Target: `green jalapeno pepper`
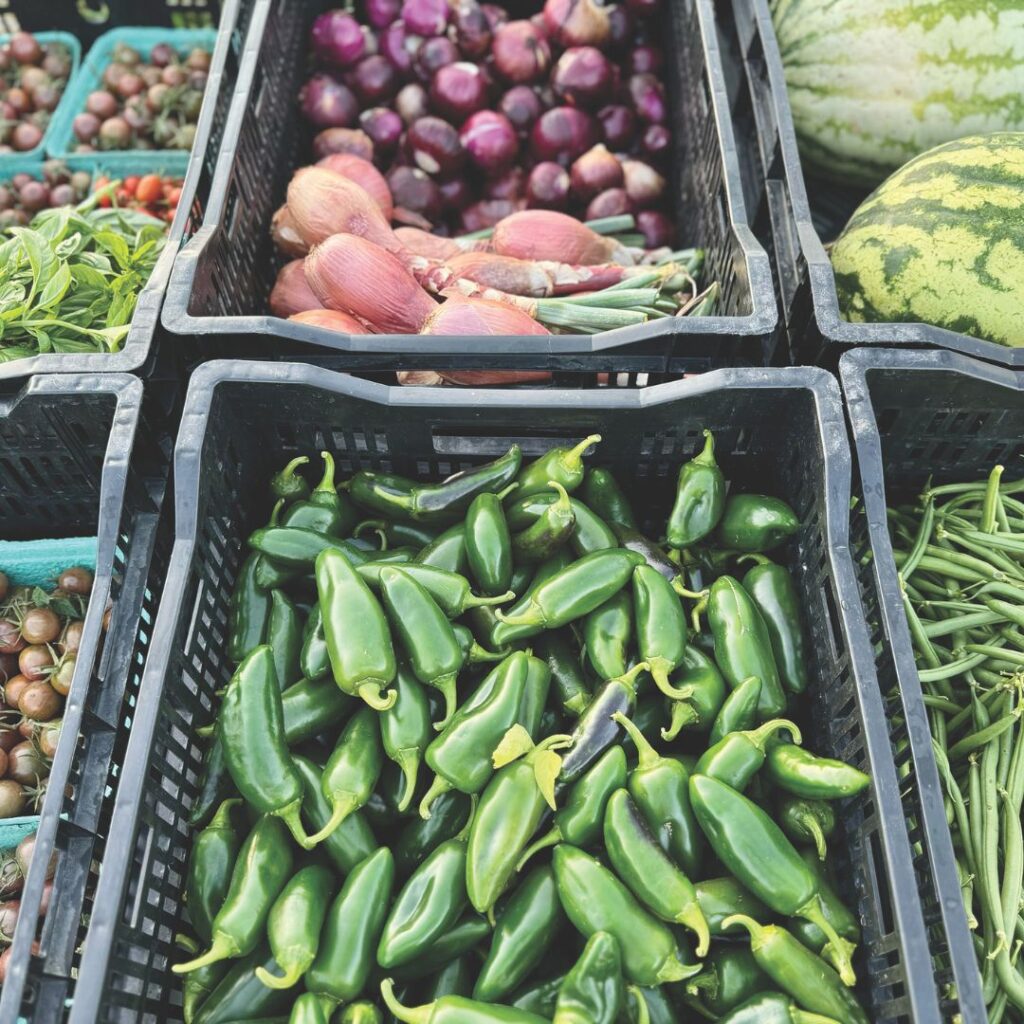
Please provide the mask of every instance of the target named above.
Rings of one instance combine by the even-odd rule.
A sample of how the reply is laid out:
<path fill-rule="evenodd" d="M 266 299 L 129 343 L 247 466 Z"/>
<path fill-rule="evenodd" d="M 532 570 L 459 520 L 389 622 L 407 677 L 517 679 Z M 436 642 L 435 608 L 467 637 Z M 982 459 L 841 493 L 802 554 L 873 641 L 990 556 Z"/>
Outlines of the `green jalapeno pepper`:
<path fill-rule="evenodd" d="M 394 861 L 389 848 L 381 847 L 358 864 L 351 872 L 327 911 L 316 956 L 305 975 L 305 988 L 326 1000 L 343 1003 L 356 999 L 363 991 L 375 965 L 376 947 L 383 928 L 394 882 Z"/>
<path fill-rule="evenodd" d="M 582 625 L 582 632 L 587 658 L 595 674 L 602 680 L 622 676 L 628 669 L 628 654 L 633 636 L 633 602 L 628 592 L 624 588 L 584 617 Z"/>
<path fill-rule="evenodd" d="M 184 978 L 182 984 L 182 1016 L 185 1024 L 193 1024 L 198 1012 L 226 975 L 230 966 L 230 961 L 220 961 L 189 972 Z"/>
<path fill-rule="evenodd" d="M 426 749 L 425 761 L 437 777 L 420 804 L 420 816 L 429 817 L 431 805 L 437 796 L 453 788 L 468 794 L 481 792 L 493 773 L 491 755 L 505 734 L 517 720 L 521 710 L 528 671 L 528 656 L 523 652 L 515 652 L 494 668 L 473 694 L 456 712 L 441 733 Z"/>
<path fill-rule="evenodd" d="M 403 828 L 394 847 L 396 869 L 400 877 L 407 877 L 437 846 L 460 833 L 468 823 L 471 807 L 470 798 L 456 789 L 437 796 L 431 805 L 429 818 L 424 819 L 418 815 Z"/>
<path fill-rule="evenodd" d="M 301 679 L 282 693 L 281 698 L 286 743 L 290 746 L 298 745 L 342 723 L 346 717 L 359 707 L 359 703 L 340 691 L 333 681 L 328 679 L 313 680 Z"/>
<path fill-rule="evenodd" d="M 466 889 L 471 903 L 478 912 L 490 914 L 494 905 L 515 873 L 520 856 L 534 834 L 547 806 L 555 811 L 554 786 L 561 767 L 561 759 L 555 751 L 571 742 L 568 736 L 550 736 L 535 745 L 522 725 L 513 725 L 494 753 L 493 762 L 496 772 L 484 791 L 471 821 L 466 862 Z"/>
<path fill-rule="evenodd" d="M 667 741 L 674 740 L 683 729 L 691 729 L 697 732 L 706 732 L 712 729 L 715 721 L 727 697 L 725 681 L 714 662 L 696 646 L 688 645 L 684 650 L 681 662 L 671 681 L 673 686 L 686 696 L 671 702 L 669 728 L 660 730 L 662 738 Z"/>
<path fill-rule="evenodd" d="M 798 1007 L 788 997 L 772 992 L 762 992 L 755 995 L 735 1008 L 722 1018 L 720 1024 L 838 1024 L 835 1017 L 806 1012 Z"/>
<path fill-rule="evenodd" d="M 527 676 L 517 721 L 533 739 L 542 735 L 541 726 L 545 712 L 551 681 L 551 674 L 546 662 L 528 655 L 527 662 Z"/>
<path fill-rule="evenodd" d="M 576 519 L 569 493 L 556 481 L 550 481 L 550 486 L 557 492 L 557 499 L 548 505 L 532 525 L 512 537 L 512 554 L 516 564 L 536 564 L 550 557 L 568 542 L 575 528 Z"/>
<path fill-rule="evenodd" d="M 585 471 L 583 457 L 588 448 L 600 442 L 602 435 L 594 434 L 585 438 L 574 447 L 555 447 L 542 455 L 521 470 L 517 478 L 518 489 L 516 497 L 526 497 L 545 490 L 550 485 L 550 481 L 556 481 L 567 491 L 573 491 L 581 485 L 584 479 Z"/>
<path fill-rule="evenodd" d="M 697 762 L 696 773 L 717 779 L 739 792 L 743 791 L 765 762 L 767 744 L 781 731 L 789 732 L 798 744 L 803 738 L 794 723 L 784 719 L 772 719 L 753 730 L 731 733 L 707 750 Z"/>
<path fill-rule="evenodd" d="M 507 593 L 512 577 L 513 562 L 512 555 L 512 541 L 501 500 L 514 489 L 514 485 L 498 494 L 488 492 L 477 496 L 470 505 L 465 518 L 465 534 L 467 555 L 470 571 L 479 588 L 490 597 Z"/>
<path fill-rule="evenodd" d="M 460 623 L 453 623 L 452 628 L 463 655 L 464 663 L 470 665 L 503 661 L 508 656 L 509 650 L 495 651 L 488 650 L 477 643 L 471 630 L 466 626 Z"/>
<path fill-rule="evenodd" d="M 398 806 L 399 811 L 405 811 L 410 804 L 416 787 L 419 768 L 424 751 L 434 737 L 431 721 L 429 702 L 423 687 L 408 668 L 400 662 L 395 682 L 397 697 L 395 705 L 390 709 L 380 713 L 379 722 L 381 738 L 385 753 L 402 771 L 405 782 L 404 792 Z"/>
<path fill-rule="evenodd" d="M 691 984 L 699 988 L 703 1004 L 715 1016 L 724 1016 L 758 993 L 770 991 L 773 983 L 757 965 L 749 949 L 736 945 L 721 945 L 712 949 L 706 962 L 705 973 Z M 700 984 L 706 978 L 708 983 Z"/>
<path fill-rule="evenodd" d="M 580 494 L 583 501 L 608 523 L 612 525 L 618 524 L 630 529 L 637 529 L 637 523 L 629 501 L 612 472 L 605 468 L 592 468 L 586 471 Z"/>
<path fill-rule="evenodd" d="M 286 568 L 303 571 L 309 571 L 322 551 L 332 548 L 342 549 L 352 564 L 362 564 L 369 560 L 368 554 L 353 543 L 309 529 L 297 527 L 271 526 L 254 531 L 247 542 L 256 552 Z"/>
<path fill-rule="evenodd" d="M 606 807 L 603 829 L 605 848 L 610 862 L 619 878 L 643 905 L 661 919 L 690 929 L 697 937 L 697 957 L 706 956 L 710 942 L 708 926 L 699 907 L 693 885 L 665 852 L 651 833 L 645 820 L 625 789 L 620 789 L 611 794 Z"/>
<path fill-rule="evenodd" d="M 289 461 L 286 466 L 271 477 L 270 484 L 270 491 L 277 498 L 295 501 L 305 498 L 310 492 L 308 483 L 298 472 L 299 467 L 308 464 L 309 460 L 308 456 L 299 456 Z"/>
<path fill-rule="evenodd" d="M 417 980 L 431 975 L 452 961 L 479 947 L 492 933 L 491 924 L 484 918 L 474 913 L 467 914 L 437 939 L 414 961 L 394 971 L 396 979 L 408 982 Z M 469 987 L 472 990 L 472 980 Z"/>
<path fill-rule="evenodd" d="M 536 852 L 564 841 L 581 849 L 596 844 L 602 835 L 605 808 L 611 793 L 625 785 L 627 777 L 625 753 L 620 745 L 608 749 L 586 774 L 572 786 L 562 807 L 555 812 L 552 828 L 526 850 L 517 865 L 518 871 Z"/>
<path fill-rule="evenodd" d="M 484 1002 L 498 1002 L 519 986 L 542 960 L 556 938 L 565 919 L 558 898 L 554 874 L 549 865 L 532 870 L 511 895 L 497 920 L 487 957 L 479 972 L 472 994 L 474 999 Z"/>
<path fill-rule="evenodd" d="M 850 958 L 853 946 L 841 938 L 825 917 L 818 880 L 775 822 L 757 805 L 723 783 L 705 776 L 692 775 L 689 782 L 691 804 L 699 823 L 715 853 L 736 879 L 776 913 L 791 917 L 803 917 L 820 927 L 828 938 L 844 983 L 853 985 L 855 978 Z"/>
<path fill-rule="evenodd" d="M 623 978 L 621 957 L 617 940 L 607 931 L 596 931 L 589 938 L 579 958 L 567 974 L 559 990 L 552 1024 L 618 1024 L 625 1007 L 625 983 Z"/>
<path fill-rule="evenodd" d="M 383 1024 L 383 1016 L 380 1009 L 374 1004 L 366 1001 L 362 1001 L 348 1005 L 344 1008 L 336 1024 Z"/>
<path fill-rule="evenodd" d="M 328 1024 L 328 1009 L 324 1006 L 323 1001 L 312 993 L 304 992 L 297 997 L 292 1005 L 291 1013 L 288 1019 L 288 1024 Z"/>
<path fill-rule="evenodd" d="M 778 671 L 785 689 L 790 693 L 799 694 L 806 690 L 809 680 L 807 665 L 806 637 L 802 608 L 792 576 L 786 568 L 758 555 L 747 556 L 759 560 L 745 575 L 742 584 L 762 615 L 769 635 Z"/>
<path fill-rule="evenodd" d="M 585 709 L 591 698 L 590 688 L 580 666 L 578 657 L 564 633 L 555 631 L 545 633 L 538 637 L 534 645 L 535 653 L 546 661 L 551 674 L 551 679 L 559 706 L 567 713 L 576 716 L 580 715 Z"/>
<path fill-rule="evenodd" d="M 471 608 L 505 603 L 515 597 L 514 591 L 509 590 L 495 597 L 483 597 L 473 594 L 468 580 L 459 574 L 435 567 L 412 562 L 400 566 L 399 570 L 412 578 L 428 592 L 449 619 L 457 618 Z M 379 589 L 381 572 L 388 567 L 388 563 L 371 562 L 357 568 L 360 574 L 372 588 Z"/>
<path fill-rule="evenodd" d="M 829 803 L 819 800 L 808 800 L 786 795 L 778 802 L 776 819 L 781 828 L 791 840 L 800 845 L 812 844 L 819 859 L 825 861 L 827 848 L 827 839 L 834 832 L 836 824 L 835 814 Z"/>
<path fill-rule="evenodd" d="M 826 876 L 824 866 L 817 859 L 816 853 L 808 849 L 800 849 L 800 855 L 818 880 L 818 884 L 824 915 L 839 935 L 852 942 L 858 942 L 860 938 L 860 929 L 855 915 L 844 903 Z M 827 939 L 823 932 L 813 923 L 801 919 L 790 922 L 789 930 L 808 948 L 831 961 L 831 949 L 827 947 Z"/>
<path fill-rule="evenodd" d="M 625 976 L 637 985 L 652 986 L 685 979 L 699 973 L 701 966 L 683 964 L 674 936 L 668 927 L 641 907 L 626 887 L 601 863 L 578 848 L 562 843 L 553 850 L 553 862 L 560 899 L 570 921 L 587 938 L 599 931 L 607 931 L 618 940 Z"/>
<path fill-rule="evenodd" d="M 295 769 L 286 747 L 281 694 L 277 683 L 272 651 L 267 645 L 261 645 L 249 654 L 238 668 L 224 695 L 216 723 L 217 737 L 224 749 L 226 765 L 238 792 L 257 813 L 280 817 L 301 847 L 310 848 L 317 840 L 304 832 L 299 813 L 303 798 L 302 781 Z"/>
<path fill-rule="evenodd" d="M 283 970 L 283 974 L 274 973 L 261 966 L 256 968 L 256 973 L 262 983 L 270 988 L 291 989 L 307 971 L 316 958 L 322 927 L 329 903 L 335 888 L 334 874 L 322 865 L 311 864 L 301 869 L 289 880 L 271 908 L 267 923 L 267 933 L 271 949 L 277 963 Z"/>
<path fill-rule="evenodd" d="M 252 1019 L 253 1015 L 262 1014 L 269 1017 L 282 1012 L 287 1013 L 294 997 L 287 991 L 270 989 L 263 985 L 255 975 L 255 967 L 262 966 L 271 971 L 277 965 L 264 941 L 250 954 L 231 962 L 226 973 L 210 994 L 202 1003 L 195 1017 L 195 1024 L 232 1024 L 240 1020 Z"/>
<path fill-rule="evenodd" d="M 665 551 L 652 540 L 635 529 L 613 522 L 610 527 L 621 548 L 632 551 L 642 556 L 645 564 L 659 572 L 669 583 L 680 582 L 681 566 L 671 559 Z"/>
<path fill-rule="evenodd" d="M 697 899 L 713 937 L 722 937 L 728 932 L 723 923 L 727 918 L 740 914 L 762 919 L 769 917 L 769 910 L 763 903 L 746 890 L 732 877 L 720 877 L 700 881 L 695 884 Z M 733 935 L 738 927 L 733 925 Z"/>
<path fill-rule="evenodd" d="M 197 828 L 207 823 L 221 803 L 230 796 L 233 784 L 228 769 L 223 746 L 215 732 L 204 758 L 202 779 L 199 793 L 188 817 L 189 827 Z"/>
<path fill-rule="evenodd" d="M 414 564 L 428 565 L 454 573 L 464 575 L 468 569 L 468 559 L 466 547 L 465 532 L 463 523 L 457 523 L 443 532 L 433 541 L 422 549 L 414 559 Z"/>
<path fill-rule="evenodd" d="M 319 601 L 323 615 L 323 626 L 334 679 L 344 693 L 360 697 L 377 711 L 392 707 L 397 696 L 393 690 L 383 697 L 382 692 L 394 679 L 397 669 L 391 636 L 383 609 L 344 553 L 330 547 L 317 557 L 315 568 Z"/>
<path fill-rule="evenodd" d="M 729 734 L 749 729 L 756 723 L 762 683 L 758 677 L 753 676 L 744 680 L 727 695 L 714 721 L 708 739 L 710 745 L 716 744 Z"/>
<path fill-rule="evenodd" d="M 259 555 L 254 552 L 247 556 L 240 569 L 231 600 L 227 654 L 230 661 L 239 664 L 252 649 L 264 642 L 270 611 L 271 594 L 257 586 L 256 571 Z"/>
<path fill-rule="evenodd" d="M 589 614 L 619 592 L 629 580 L 640 556 L 621 549 L 596 552 L 585 556 L 532 588 L 524 599 L 512 606 L 507 614 L 499 608 L 495 613 L 501 624 L 494 630 L 497 645 L 534 636 L 546 629 L 558 628 Z"/>
<path fill-rule="evenodd" d="M 212 940 L 208 951 L 193 960 L 171 967 L 175 974 L 183 974 L 225 959 L 244 956 L 255 950 L 264 933 L 264 927 L 271 907 L 290 876 L 293 857 L 285 828 L 277 818 L 266 814 L 258 820 L 241 847 L 232 872 L 230 884 L 224 901 L 211 922 Z"/>
<path fill-rule="evenodd" d="M 611 527 L 579 499 L 571 496 L 570 503 L 574 519 L 574 527 L 569 539 L 571 548 L 580 556 L 618 547 L 618 541 Z M 506 515 L 511 531 L 516 532 L 528 529 L 553 504 L 560 501 L 560 496 L 553 493 L 542 492 L 514 500 L 506 509 Z"/>
<path fill-rule="evenodd" d="M 406 1007 L 397 1000 L 391 979 L 384 979 L 381 983 L 382 998 L 387 1008 L 401 1024 L 548 1024 L 545 1019 L 534 1014 L 517 1008 L 484 1003 L 454 995 L 445 996 L 433 1003 L 414 1007 Z"/>
<path fill-rule="evenodd" d="M 377 712 L 365 706 L 349 720 L 325 766 L 321 780 L 321 789 L 331 808 L 331 818 L 314 839 L 320 840 L 331 834 L 350 814 L 363 806 L 373 792 L 382 770 L 383 752 Z"/>
<path fill-rule="evenodd" d="M 629 792 L 662 849 L 688 875 L 698 874 L 701 865 L 704 843 L 689 800 L 688 789 L 689 773 L 678 759 L 659 755 L 633 722 L 619 712 L 612 716 L 632 739 L 638 752 L 638 766 L 630 773 L 628 786 Z"/>
<path fill-rule="evenodd" d="M 227 893 L 243 835 L 239 832 L 233 811 L 242 801 L 236 798 L 221 803 L 208 826 L 195 838 L 190 857 L 185 889 L 189 918 L 198 937 L 204 943 L 209 944 L 212 939 L 212 922 Z"/>
<path fill-rule="evenodd" d="M 298 501 L 289 507 L 281 522 L 282 526 L 306 528 L 329 536 L 344 537 L 350 535 L 358 521 L 358 512 L 348 495 L 339 493 L 335 484 L 335 468 L 333 456 L 327 452 L 321 452 L 324 468 L 322 479 L 305 500 Z"/>
<path fill-rule="evenodd" d="M 868 1018 L 854 995 L 830 966 L 800 943 L 781 926 L 763 925 L 744 915 L 737 915 L 726 922 L 742 925 L 750 934 L 751 950 L 757 964 L 779 988 L 813 1013 L 826 1015 L 844 1024 L 868 1024 Z"/>
<path fill-rule="evenodd" d="M 300 657 L 300 668 L 304 677 L 311 680 L 317 680 L 325 678 L 330 674 L 331 666 L 324 629 L 322 612 L 319 603 L 315 603 L 309 612 L 304 629 Z"/>
<path fill-rule="evenodd" d="M 317 847 L 341 873 L 346 874 L 377 849 L 378 844 L 370 826 L 361 812 L 355 811 Z M 309 759 L 293 753 L 292 761 L 302 780 L 304 795 L 302 809 L 303 819 L 315 830 L 322 830 L 331 818 L 331 807 L 323 793 L 321 785 L 321 769 Z"/>
<path fill-rule="evenodd" d="M 298 612 L 294 604 L 283 592 L 275 590 L 271 595 L 271 611 L 268 625 L 266 642 L 272 648 L 278 683 L 282 690 L 290 686 L 301 678 L 300 655 L 302 635 Z"/>
<path fill-rule="evenodd" d="M 685 694 L 669 681 L 669 675 L 682 664 L 687 646 L 688 633 L 685 614 L 678 596 L 668 581 L 654 569 L 645 564 L 635 567 L 633 575 L 633 600 L 635 611 L 637 645 L 640 658 L 649 664 L 652 677 L 659 690 L 671 698 L 682 699 Z"/>
<path fill-rule="evenodd" d="M 704 430 L 705 446 L 699 454 L 681 467 L 678 474 L 675 499 L 666 527 L 666 537 L 672 548 L 686 548 L 707 537 L 720 523 L 726 504 L 726 481 L 714 458 L 714 439 L 710 430 Z"/>
<path fill-rule="evenodd" d="M 359 470 L 349 481 L 349 493 L 357 504 L 399 520 L 410 520 L 422 523 L 438 523 L 449 522 L 463 517 L 476 496 L 482 493 L 502 491 L 516 476 L 521 466 L 522 457 L 520 448 L 514 444 L 506 455 L 491 462 L 454 475 L 439 484 L 419 485 L 412 481 L 390 475 Z"/>
<path fill-rule="evenodd" d="M 724 548 L 750 553 L 764 553 L 772 550 L 799 531 L 800 522 L 792 508 L 782 500 L 768 496 L 752 494 L 733 494 L 727 498 L 718 531 L 718 540 Z"/>
<path fill-rule="evenodd" d="M 766 625 L 756 606 L 737 581 L 729 576 L 721 576 L 711 586 L 708 601 L 708 618 L 714 640 L 715 660 L 730 686 L 735 687 L 751 676 L 757 676 L 761 682 L 758 710 L 762 719 L 777 717 L 786 711 L 786 697 L 779 678 Z"/>
<path fill-rule="evenodd" d="M 772 746 L 768 753 L 767 766 L 768 777 L 779 787 L 797 796 L 809 799 L 834 800 L 853 796 L 865 789 L 870 783 L 870 778 L 867 774 L 844 762 L 829 758 L 819 757 L 797 745 L 784 743 Z"/>
<path fill-rule="evenodd" d="M 432 544 L 440 535 L 437 531 L 413 523 L 399 522 L 388 519 L 369 519 L 358 523 L 353 529 L 353 536 L 358 537 L 369 530 L 383 538 L 383 542 L 390 546 L 409 546 L 422 549 Z"/>
<path fill-rule="evenodd" d="M 524 592 L 524 596 L 540 584 L 553 577 L 572 564 L 576 560 L 571 552 L 563 548 L 556 552 L 533 569 L 528 588 Z"/>
<path fill-rule="evenodd" d="M 516 992 L 511 1000 L 511 1006 L 535 1013 L 546 1019 L 550 1019 L 555 1010 L 556 1002 L 560 988 L 566 975 L 562 972 L 553 976 L 539 979 L 522 987 Z"/>
<path fill-rule="evenodd" d="M 421 994 L 425 1002 L 433 1002 L 447 995 L 456 995 L 468 997 L 472 991 L 476 969 L 476 962 L 472 954 L 466 953 L 449 962 L 434 973 L 427 982 L 424 990 Z M 484 922 L 485 929 L 489 933 L 490 927 Z"/>
<path fill-rule="evenodd" d="M 456 710 L 456 681 L 463 664 L 462 650 L 449 622 L 442 610 L 425 589 L 412 577 L 395 568 L 384 568 L 380 577 L 382 596 L 389 620 L 400 640 L 416 676 L 423 683 L 440 691 L 445 701 L 444 716 L 435 726 L 441 730 Z"/>

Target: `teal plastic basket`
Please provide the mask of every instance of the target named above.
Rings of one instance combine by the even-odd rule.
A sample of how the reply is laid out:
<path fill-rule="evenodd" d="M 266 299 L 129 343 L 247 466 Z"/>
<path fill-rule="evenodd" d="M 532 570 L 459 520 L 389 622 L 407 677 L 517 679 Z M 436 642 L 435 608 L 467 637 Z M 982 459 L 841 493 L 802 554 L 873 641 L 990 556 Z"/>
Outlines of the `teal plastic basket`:
<path fill-rule="evenodd" d="M 44 31 L 33 34 L 40 43 L 59 42 L 68 47 L 72 60 L 72 68 L 63 93 L 39 145 L 32 150 L 6 154 L 0 154 L 0 177 L 8 178 L 17 173 L 35 173 L 40 166 L 58 127 L 64 121 L 67 109 L 72 102 L 81 62 L 81 46 L 77 38 L 69 33 L 58 31 Z M 11 35 L 5 34 L 0 37 L 0 45 L 10 41 Z"/>
<path fill-rule="evenodd" d="M 74 153 L 73 121 L 76 115 L 84 110 L 88 94 L 102 86 L 102 74 L 111 61 L 112 53 L 117 45 L 125 44 L 134 48 L 147 58 L 153 47 L 160 43 L 170 44 L 178 52 L 199 46 L 213 52 L 217 36 L 217 29 L 181 29 L 120 27 L 105 33 L 91 47 L 71 85 L 59 110 L 59 117 L 54 117 L 46 143 L 46 153 L 51 158 L 63 160 L 72 170 L 102 171 L 120 177 L 128 174 L 145 172 L 183 177 L 188 168 L 190 150 L 135 150 Z"/>

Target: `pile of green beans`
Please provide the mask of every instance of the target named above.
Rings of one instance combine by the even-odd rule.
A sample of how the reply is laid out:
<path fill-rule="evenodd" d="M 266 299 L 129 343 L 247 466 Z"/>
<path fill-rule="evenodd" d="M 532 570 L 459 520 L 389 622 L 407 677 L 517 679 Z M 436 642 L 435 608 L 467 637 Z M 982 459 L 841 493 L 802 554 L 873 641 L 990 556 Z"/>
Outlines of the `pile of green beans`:
<path fill-rule="evenodd" d="M 1002 483 L 1003 466 L 995 466 L 986 481 L 927 487 L 914 505 L 889 510 L 889 519 L 902 596 L 931 727 L 934 751 L 946 795 L 947 817 L 952 832 L 962 893 L 981 971 L 990 1024 L 1024 1020 L 1024 975 L 1019 957 L 1024 928 L 1021 902 L 1024 868 L 1021 810 L 1024 799 L 1024 730 L 1020 721 L 1024 700 L 1024 500 L 1024 480 Z"/>
<path fill-rule="evenodd" d="M 362 469 L 338 486 L 329 452 L 320 483 L 310 491 L 297 457 L 270 481 L 278 502 L 269 523 L 253 532 L 235 587 L 225 646 L 234 671 L 207 736 L 205 775 L 190 816 L 195 833 L 187 874 L 182 974 L 185 1024 L 251 1020 L 318 1024 L 666 1024 L 700 1017 L 735 1024 L 868 1024 L 852 986 L 860 923 L 834 889 L 837 807 L 871 783 L 856 767 L 812 753 L 789 714 L 813 681 L 797 582 L 778 558 L 802 527 L 793 509 L 777 497 L 729 490 L 708 432 L 702 452 L 680 467 L 671 509 L 645 516 L 666 546 L 643 534 L 626 495 L 609 470 L 583 462 L 598 436 L 551 450 L 524 466 L 520 449 L 434 484 Z"/>

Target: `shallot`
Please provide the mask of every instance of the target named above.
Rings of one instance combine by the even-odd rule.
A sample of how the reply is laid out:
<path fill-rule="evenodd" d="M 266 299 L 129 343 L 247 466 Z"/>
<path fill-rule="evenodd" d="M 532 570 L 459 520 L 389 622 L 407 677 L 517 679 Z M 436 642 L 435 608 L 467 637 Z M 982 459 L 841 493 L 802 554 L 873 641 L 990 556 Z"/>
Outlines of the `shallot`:
<path fill-rule="evenodd" d="M 271 233 L 275 245 L 283 254 L 297 258 L 305 256 L 308 252 L 309 247 L 302 238 L 286 204 L 278 209 L 273 216 L 271 224 Z"/>
<path fill-rule="evenodd" d="M 296 259 L 284 265 L 279 271 L 273 288 L 269 297 L 269 308 L 275 316 L 286 318 L 298 313 L 322 308 L 322 304 L 307 283 L 303 270 L 304 260 Z"/>
<path fill-rule="evenodd" d="M 491 244 L 495 252 L 524 259 L 561 261 L 583 265 L 612 262 L 628 265 L 636 262 L 632 253 L 613 239 L 596 233 L 574 217 L 554 211 L 542 210 L 526 210 L 511 215 L 496 225 Z"/>
<path fill-rule="evenodd" d="M 467 336 L 545 335 L 551 333 L 527 312 L 501 302 L 453 295 L 427 317 L 419 333 L 426 335 Z"/>
<path fill-rule="evenodd" d="M 340 232 L 362 236 L 390 251 L 400 251 L 401 247 L 377 204 L 365 189 L 339 174 L 322 167 L 308 167 L 297 170 L 287 188 L 287 204 L 299 234 L 306 243 L 312 246 Z"/>
<path fill-rule="evenodd" d="M 374 165 L 360 157 L 347 154 L 331 154 L 318 161 L 317 165 L 341 175 L 365 190 L 376 203 L 385 217 L 390 220 L 393 206 L 392 195 L 386 179 Z"/>
<path fill-rule="evenodd" d="M 371 333 L 366 326 L 348 314 L 340 311 L 323 308 L 317 308 L 295 313 L 287 318 L 293 321 L 347 334 L 366 334 Z"/>

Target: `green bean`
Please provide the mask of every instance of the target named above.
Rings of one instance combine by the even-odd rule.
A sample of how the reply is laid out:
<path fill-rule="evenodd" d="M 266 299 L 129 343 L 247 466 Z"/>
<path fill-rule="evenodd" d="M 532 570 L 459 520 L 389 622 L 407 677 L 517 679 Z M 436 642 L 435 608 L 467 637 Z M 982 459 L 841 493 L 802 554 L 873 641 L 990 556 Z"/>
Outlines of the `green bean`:
<path fill-rule="evenodd" d="M 999 496 L 1000 479 L 1004 471 L 1003 465 L 996 465 L 991 470 L 987 481 L 984 500 L 982 508 L 981 532 L 988 534 L 994 533 L 996 522 L 996 508 Z"/>
<path fill-rule="evenodd" d="M 934 501 L 930 498 L 925 501 L 924 513 L 921 519 L 917 536 L 903 566 L 902 575 L 905 580 L 909 580 L 914 574 L 927 547 L 932 534 L 935 512 Z"/>
<path fill-rule="evenodd" d="M 952 619 L 940 620 L 923 625 L 924 635 L 931 639 L 949 635 L 959 630 L 998 622 L 1005 618 L 1003 614 L 993 611 L 966 614 Z"/>

